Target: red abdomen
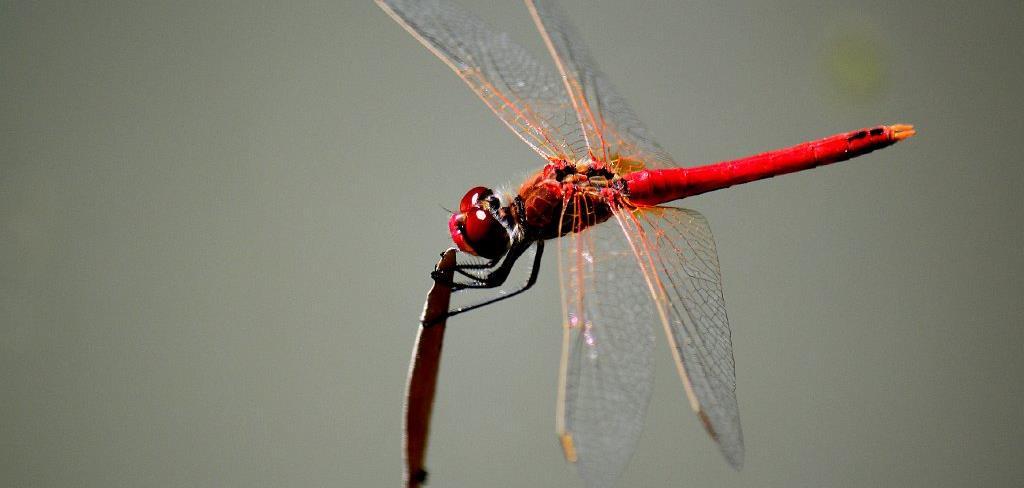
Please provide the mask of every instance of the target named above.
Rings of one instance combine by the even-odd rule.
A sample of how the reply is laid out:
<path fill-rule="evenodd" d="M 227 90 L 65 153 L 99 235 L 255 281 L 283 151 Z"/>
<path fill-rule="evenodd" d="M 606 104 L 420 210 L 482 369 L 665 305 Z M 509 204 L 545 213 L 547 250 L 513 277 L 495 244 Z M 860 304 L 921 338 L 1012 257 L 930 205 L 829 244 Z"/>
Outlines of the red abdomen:
<path fill-rule="evenodd" d="M 695 167 L 637 171 L 623 176 L 627 185 L 629 202 L 640 205 L 655 205 L 747 182 L 802 170 L 846 160 L 893 144 L 915 134 L 913 127 L 908 125 L 893 125 L 870 128 L 834 135 L 817 141 L 813 141 L 736 160 Z"/>

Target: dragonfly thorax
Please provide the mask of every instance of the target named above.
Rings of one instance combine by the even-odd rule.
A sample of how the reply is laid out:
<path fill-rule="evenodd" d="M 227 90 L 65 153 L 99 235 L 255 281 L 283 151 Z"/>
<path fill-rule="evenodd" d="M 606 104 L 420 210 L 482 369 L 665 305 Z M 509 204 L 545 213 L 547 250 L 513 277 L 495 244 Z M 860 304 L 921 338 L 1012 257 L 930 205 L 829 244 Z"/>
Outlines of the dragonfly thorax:
<path fill-rule="evenodd" d="M 519 197 L 523 203 L 523 214 L 519 220 L 529 233 L 540 239 L 548 239 L 580 231 L 587 227 L 607 220 L 611 215 L 611 203 L 618 200 L 623 187 L 620 177 L 605 166 L 592 161 L 573 164 L 560 161 L 549 164 L 526 180 L 519 190 Z"/>

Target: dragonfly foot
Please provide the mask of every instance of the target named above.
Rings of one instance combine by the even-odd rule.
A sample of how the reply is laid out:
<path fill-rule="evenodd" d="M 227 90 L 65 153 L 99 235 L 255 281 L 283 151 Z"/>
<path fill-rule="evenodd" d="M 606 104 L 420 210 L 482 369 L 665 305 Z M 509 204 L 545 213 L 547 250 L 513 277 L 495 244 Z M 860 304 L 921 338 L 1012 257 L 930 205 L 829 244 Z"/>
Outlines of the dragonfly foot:
<path fill-rule="evenodd" d="M 457 292 L 469 288 L 476 287 L 473 285 L 469 285 L 455 281 L 454 278 L 446 277 L 441 271 L 434 269 L 430 275 L 435 282 L 446 286 L 450 288 L 451 292 Z"/>

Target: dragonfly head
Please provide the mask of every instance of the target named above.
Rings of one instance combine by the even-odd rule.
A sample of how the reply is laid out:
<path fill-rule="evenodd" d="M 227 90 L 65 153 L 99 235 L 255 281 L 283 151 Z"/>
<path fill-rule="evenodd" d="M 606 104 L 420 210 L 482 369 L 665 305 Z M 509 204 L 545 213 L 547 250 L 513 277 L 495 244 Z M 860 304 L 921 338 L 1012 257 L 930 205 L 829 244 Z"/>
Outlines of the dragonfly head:
<path fill-rule="evenodd" d="M 474 187 L 467 192 L 460 202 L 459 213 L 453 214 L 449 221 L 449 228 L 453 241 L 460 250 L 478 256 L 489 259 L 496 259 L 504 255 L 511 245 L 511 236 L 508 207 L 502 205 L 502 201 L 498 194 L 486 187 Z"/>

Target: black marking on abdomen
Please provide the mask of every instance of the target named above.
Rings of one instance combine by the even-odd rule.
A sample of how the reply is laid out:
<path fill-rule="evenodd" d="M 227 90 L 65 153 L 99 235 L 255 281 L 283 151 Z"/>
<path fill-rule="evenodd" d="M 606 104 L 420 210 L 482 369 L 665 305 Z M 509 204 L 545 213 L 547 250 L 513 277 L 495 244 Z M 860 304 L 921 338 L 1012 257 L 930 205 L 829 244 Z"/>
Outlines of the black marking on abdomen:
<path fill-rule="evenodd" d="M 861 130 L 852 135 L 848 137 L 847 141 L 850 142 L 863 138 L 867 137 L 868 133 L 867 131 Z"/>

